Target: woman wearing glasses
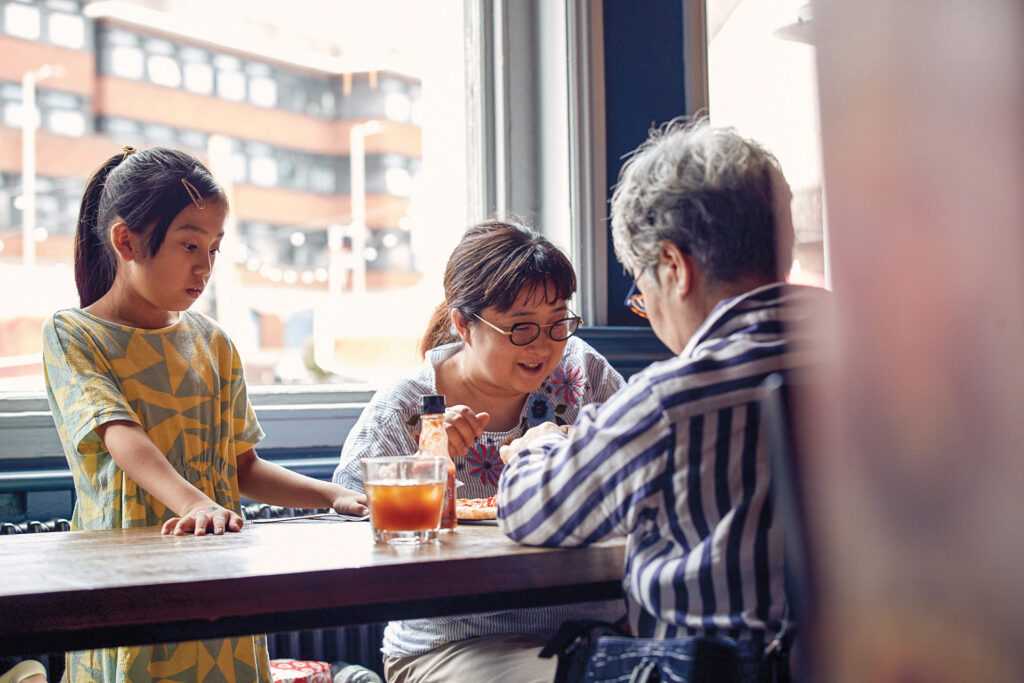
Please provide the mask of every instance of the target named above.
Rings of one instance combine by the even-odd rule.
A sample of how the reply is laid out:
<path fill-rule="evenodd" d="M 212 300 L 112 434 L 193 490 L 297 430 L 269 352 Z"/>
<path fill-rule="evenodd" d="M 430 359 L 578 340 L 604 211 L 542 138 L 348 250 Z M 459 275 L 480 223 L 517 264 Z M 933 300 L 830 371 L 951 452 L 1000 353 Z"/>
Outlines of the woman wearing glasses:
<path fill-rule="evenodd" d="M 346 440 L 333 480 L 361 493 L 364 489 L 359 461 L 363 458 L 409 454 L 417 449 L 420 398 L 422 394 L 443 393 L 449 406 L 445 416 L 450 452 L 456 463 L 460 499 L 495 496 L 502 465 L 498 449 L 533 426 L 546 422 L 571 426 L 584 404 L 603 402 L 623 385 L 622 377 L 593 348 L 574 336 L 582 321 L 567 305 L 576 288 L 576 275 L 567 257 L 546 239 L 523 225 L 491 220 L 469 229 L 448 260 L 444 278 L 445 300 L 435 311 L 420 347 L 426 361 L 419 372 L 376 394 Z M 437 619 L 389 623 L 382 648 L 389 683 L 425 681 L 551 681 L 554 675 L 555 660 L 538 658 L 539 649 L 565 619 L 594 618 L 614 620 L 624 612 L 619 601 L 569 607 L 530 609 Z"/>

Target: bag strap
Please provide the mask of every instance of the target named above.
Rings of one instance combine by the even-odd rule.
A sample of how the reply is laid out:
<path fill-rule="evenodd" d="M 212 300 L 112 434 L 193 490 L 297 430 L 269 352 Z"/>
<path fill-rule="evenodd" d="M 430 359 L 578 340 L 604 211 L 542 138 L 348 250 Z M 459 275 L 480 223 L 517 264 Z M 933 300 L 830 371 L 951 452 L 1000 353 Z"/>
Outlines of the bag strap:
<path fill-rule="evenodd" d="M 621 635 L 621 631 L 612 623 L 596 620 L 571 620 L 562 623 L 555 635 L 547 642 L 539 654 L 540 658 L 548 658 L 558 655 L 571 653 L 578 645 L 578 641 L 582 639 L 591 640 L 591 631 L 598 629 L 602 630 L 601 635 L 613 634 Z"/>
<path fill-rule="evenodd" d="M 539 654 L 540 658 L 550 658 L 557 655 L 558 660 L 554 679 L 554 683 L 567 683 L 574 674 L 572 668 L 574 660 L 573 653 L 580 648 L 584 648 L 588 654 L 593 643 L 600 635 L 622 635 L 622 631 L 614 624 L 596 620 L 571 620 L 563 623 L 555 634 L 545 645 Z"/>

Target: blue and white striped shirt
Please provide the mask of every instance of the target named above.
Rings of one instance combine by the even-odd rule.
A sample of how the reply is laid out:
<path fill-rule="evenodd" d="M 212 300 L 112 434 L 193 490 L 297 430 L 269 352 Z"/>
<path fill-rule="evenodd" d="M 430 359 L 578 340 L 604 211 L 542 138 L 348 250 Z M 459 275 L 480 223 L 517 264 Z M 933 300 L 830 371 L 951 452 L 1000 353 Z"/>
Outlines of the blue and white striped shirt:
<path fill-rule="evenodd" d="M 821 300 L 822 290 L 775 283 L 719 303 L 678 357 L 651 365 L 602 406 L 589 406 L 582 411 L 571 439 L 552 433 L 529 447 L 505 468 L 498 486 L 499 521 L 506 534 L 521 543 L 544 546 L 581 546 L 618 536 L 627 536 L 624 590 L 633 632 L 642 637 L 667 638 L 715 632 L 739 639 L 769 639 L 781 628 L 785 613 L 782 531 L 774 522 L 770 497 L 770 466 L 760 432 L 759 403 L 762 381 L 770 374 L 804 364 L 782 327 L 804 310 L 795 302 Z"/>

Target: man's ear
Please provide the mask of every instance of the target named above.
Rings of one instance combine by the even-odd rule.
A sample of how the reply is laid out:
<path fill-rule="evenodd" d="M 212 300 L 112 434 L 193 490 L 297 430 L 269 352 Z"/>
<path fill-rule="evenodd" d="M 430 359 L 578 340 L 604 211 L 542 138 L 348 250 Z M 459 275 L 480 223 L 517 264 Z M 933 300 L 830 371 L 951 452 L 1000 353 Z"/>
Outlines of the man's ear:
<path fill-rule="evenodd" d="M 118 219 L 110 226 L 110 241 L 115 251 L 123 260 L 128 261 L 138 260 L 140 253 L 140 246 L 124 221 Z"/>
<path fill-rule="evenodd" d="M 469 343 L 470 339 L 470 332 L 467 318 L 457 309 L 452 309 L 450 312 L 450 323 L 455 329 L 457 334 L 463 342 Z"/>
<path fill-rule="evenodd" d="M 682 298 L 687 295 L 693 290 L 695 273 L 692 259 L 673 243 L 669 241 L 662 241 L 659 256 L 659 267 L 666 269 L 666 276 L 665 285 Z"/>

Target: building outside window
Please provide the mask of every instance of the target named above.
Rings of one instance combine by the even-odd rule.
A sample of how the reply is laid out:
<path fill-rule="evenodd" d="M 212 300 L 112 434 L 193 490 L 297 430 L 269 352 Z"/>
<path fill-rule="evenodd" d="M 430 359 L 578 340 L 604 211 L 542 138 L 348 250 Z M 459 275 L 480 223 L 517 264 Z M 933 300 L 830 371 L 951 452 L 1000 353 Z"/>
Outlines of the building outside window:
<path fill-rule="evenodd" d="M 4 29 L 6 33 L 13 36 L 30 40 L 38 40 L 41 36 L 41 18 L 39 8 L 29 4 L 11 2 L 4 5 Z"/>
<path fill-rule="evenodd" d="M 182 77 L 181 70 L 176 60 L 172 57 L 164 55 L 150 55 L 147 59 L 147 64 L 149 79 L 154 83 L 158 85 L 175 88 L 179 87 L 182 82 Z"/>
<path fill-rule="evenodd" d="M 111 52 L 110 59 L 113 74 L 124 78 L 135 79 L 142 79 L 145 74 L 144 52 L 138 47 L 125 45 L 114 47 Z"/>
<path fill-rule="evenodd" d="M 794 196 L 792 207 L 796 237 L 792 281 L 822 286 L 826 284 L 824 208 L 815 56 L 806 27 L 800 24 L 808 18 L 809 0 L 707 0 L 708 83 L 710 118 L 713 124 L 730 126 L 762 143 L 778 158 Z"/>
<path fill-rule="evenodd" d="M 60 110 L 56 110 L 49 112 L 47 119 L 47 127 L 54 132 L 70 136 L 82 136 L 86 131 L 86 123 L 85 116 L 82 111 Z"/>
<path fill-rule="evenodd" d="M 0 30 L 49 46 L 52 64 L 75 71 L 66 48 L 75 47 L 96 60 L 95 91 L 70 93 L 56 90 L 44 79 L 36 89 L 42 133 L 37 139 L 35 259 L 23 260 L 20 154 L 3 159 L 0 198 L 0 279 L 39 294 L 32 301 L 0 303 L 0 402 L 8 392 L 42 388 L 38 329 L 53 310 L 78 304 L 71 267 L 78 206 L 86 180 L 105 158 L 127 144 L 142 148 L 161 144 L 188 150 L 207 163 L 231 193 L 231 211 L 224 248 L 211 285 L 195 308 L 219 320 L 239 346 L 250 385 L 327 382 L 343 387 L 371 387 L 419 364 L 415 346 L 440 296 L 443 265 L 468 222 L 467 141 L 467 95 L 466 23 L 461 3 L 426 6 L 414 0 L 398 0 L 411 22 L 395 23 L 385 7 L 320 0 L 297 7 L 267 3 L 253 6 L 233 0 L 212 5 L 194 0 L 168 0 L 159 4 L 167 19 L 147 24 L 135 15 L 120 17 L 114 4 L 100 3 L 86 18 L 79 3 L 25 3 L 0 0 Z M 0 116 L 5 126 L 17 127 L 22 120 L 20 83 L 0 83 Z M 351 174 L 359 162 L 366 179 L 363 195 L 352 197 Z M 227 45 L 215 29 L 229 23 L 239 29 Z M 353 159 L 351 145 L 360 134 L 366 153 Z M 352 215 L 355 204 L 365 205 L 363 225 Z M 274 330 L 291 325 L 287 345 Z M 413 237 L 430 225 L 430 236 Z M 155 99 L 152 85 L 166 90 Z"/>
<path fill-rule="evenodd" d="M 48 34 L 51 42 L 65 47 L 78 49 L 85 46 L 85 20 L 81 16 L 59 12 L 52 12 L 47 19 Z"/>

